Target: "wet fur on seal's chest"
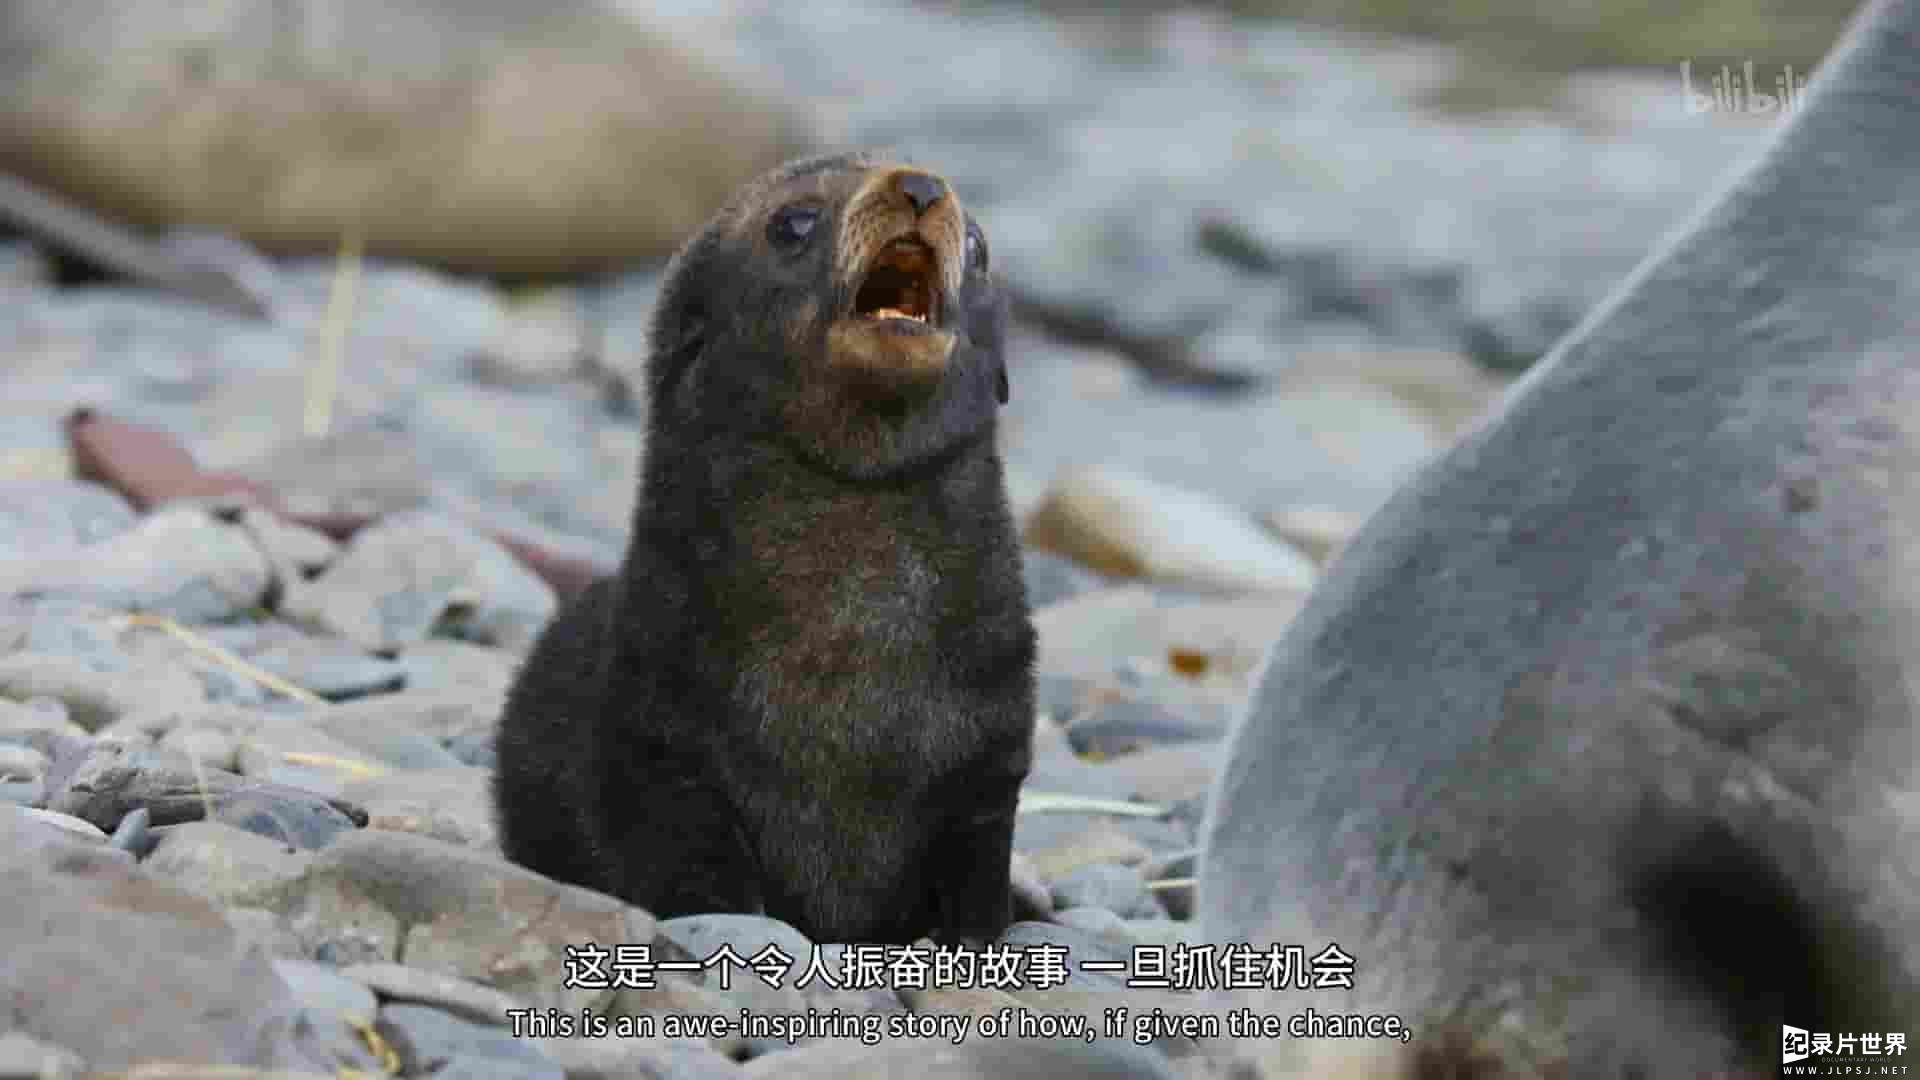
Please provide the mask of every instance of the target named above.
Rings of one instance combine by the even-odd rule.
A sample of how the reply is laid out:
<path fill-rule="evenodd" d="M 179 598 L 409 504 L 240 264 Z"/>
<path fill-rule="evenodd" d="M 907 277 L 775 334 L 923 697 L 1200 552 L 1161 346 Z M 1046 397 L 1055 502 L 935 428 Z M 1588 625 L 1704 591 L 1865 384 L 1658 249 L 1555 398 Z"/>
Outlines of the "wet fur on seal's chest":
<path fill-rule="evenodd" d="M 1009 922 L 1008 869 L 1015 802 L 1031 756 L 1034 640 L 993 432 L 1005 394 L 1005 299 L 988 272 L 985 239 L 940 177 L 862 154 L 797 161 L 750 184 L 675 256 L 654 317 L 649 430 L 632 542 L 619 574 L 588 589 L 541 636 L 510 693 L 500 732 L 495 793 L 507 856 L 543 874 L 613 893 L 660 916 L 763 909 L 820 941 L 987 940 Z"/>

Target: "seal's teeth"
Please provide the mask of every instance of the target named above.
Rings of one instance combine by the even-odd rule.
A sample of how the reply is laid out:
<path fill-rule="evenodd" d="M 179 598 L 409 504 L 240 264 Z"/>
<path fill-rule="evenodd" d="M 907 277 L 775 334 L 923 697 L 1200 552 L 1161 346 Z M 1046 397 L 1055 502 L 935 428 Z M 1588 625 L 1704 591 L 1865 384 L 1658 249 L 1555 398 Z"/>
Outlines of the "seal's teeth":
<path fill-rule="evenodd" d="M 890 307 L 882 307 L 870 312 L 871 316 L 878 319 L 895 318 L 912 320 L 918 322 L 925 322 L 925 316 L 911 313 Z"/>

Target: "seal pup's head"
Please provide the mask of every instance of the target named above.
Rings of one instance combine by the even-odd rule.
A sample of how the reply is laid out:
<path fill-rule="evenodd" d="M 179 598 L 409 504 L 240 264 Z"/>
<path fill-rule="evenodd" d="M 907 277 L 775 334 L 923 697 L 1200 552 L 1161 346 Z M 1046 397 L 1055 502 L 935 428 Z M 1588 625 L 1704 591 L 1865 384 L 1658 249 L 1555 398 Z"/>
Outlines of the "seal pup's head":
<path fill-rule="evenodd" d="M 802 159 L 778 168 L 743 187 L 673 258 L 654 316 L 649 378 L 653 427 L 673 426 L 682 439 L 729 436 L 783 446 L 818 464 L 857 478 L 873 478 L 920 466 L 991 436 L 997 407 L 1009 394 L 1003 353 L 1007 300 L 990 274 L 987 238 L 944 177 L 917 166 L 858 152 Z"/>

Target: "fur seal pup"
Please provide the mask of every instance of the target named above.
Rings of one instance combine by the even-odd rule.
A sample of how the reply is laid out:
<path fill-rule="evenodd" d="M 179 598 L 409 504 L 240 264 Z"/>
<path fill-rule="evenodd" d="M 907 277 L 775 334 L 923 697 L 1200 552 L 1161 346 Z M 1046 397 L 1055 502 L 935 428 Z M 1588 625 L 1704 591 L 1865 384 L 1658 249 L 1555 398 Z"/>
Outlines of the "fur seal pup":
<path fill-rule="evenodd" d="M 996 410 L 1007 398 L 1004 294 L 989 272 L 985 236 L 940 176 L 860 153 L 794 161 L 750 183 L 674 256 L 651 327 L 649 425 L 631 543 L 617 576 L 595 584 L 544 631 L 510 692 L 499 734 L 495 794 L 506 855 L 533 870 L 619 896 L 662 917 L 709 911 L 766 912 L 820 941 L 992 940 L 1008 925 L 1012 818 L 1032 750 L 1035 642 L 995 439 Z"/>
<path fill-rule="evenodd" d="M 1920 1035 L 1920 615 L 1920 0 L 1877 0 L 1855 18 L 1797 111 L 1759 157 L 1654 253 L 1476 428 L 1403 487 L 1361 530 L 1275 646 L 1248 715 L 1233 736 L 1205 829 L 1197 911 L 1209 942 L 1338 946 L 1356 961 L 1351 988 L 1257 990 L 1235 1003 L 1282 1015 L 1396 1012 L 1414 1029 L 1410 1043 L 1284 1039 L 1264 1045 L 1269 1075 L 1680 1077 L 1776 1074 L 1784 1031 Z"/>

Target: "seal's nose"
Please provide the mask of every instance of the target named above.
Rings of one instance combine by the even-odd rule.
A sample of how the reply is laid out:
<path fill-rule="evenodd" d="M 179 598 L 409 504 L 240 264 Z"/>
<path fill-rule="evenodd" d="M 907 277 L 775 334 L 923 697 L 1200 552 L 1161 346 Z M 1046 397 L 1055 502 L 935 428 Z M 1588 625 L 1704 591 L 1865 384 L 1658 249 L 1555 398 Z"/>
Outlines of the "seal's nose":
<path fill-rule="evenodd" d="M 902 172 L 897 178 L 896 185 L 912 205 L 917 214 L 922 214 L 946 195 L 946 186 L 940 178 L 921 172 Z"/>

